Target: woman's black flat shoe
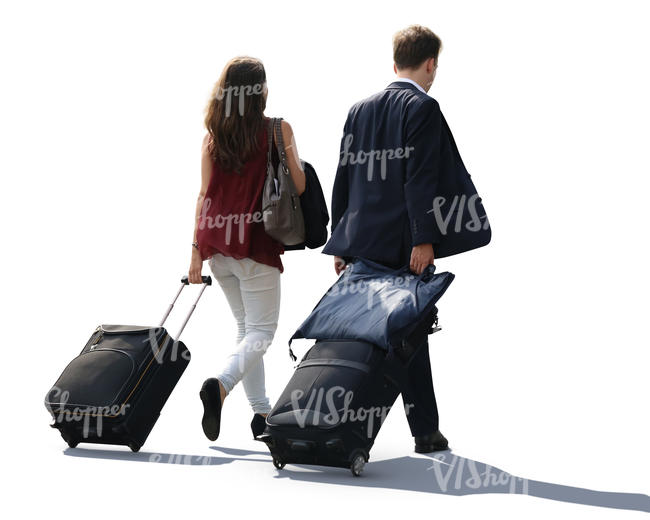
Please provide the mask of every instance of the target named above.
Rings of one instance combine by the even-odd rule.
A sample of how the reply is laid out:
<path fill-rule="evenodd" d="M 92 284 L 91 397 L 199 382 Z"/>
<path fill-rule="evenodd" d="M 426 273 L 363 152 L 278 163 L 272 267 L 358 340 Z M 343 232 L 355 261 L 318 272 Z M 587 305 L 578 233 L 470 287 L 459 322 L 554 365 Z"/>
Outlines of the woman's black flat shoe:
<path fill-rule="evenodd" d="M 204 408 L 204 412 L 202 420 L 202 426 L 204 433 L 209 440 L 214 441 L 218 438 L 220 431 L 221 408 L 222 408 L 219 380 L 215 378 L 209 378 L 203 384 L 199 394 Z"/>
<path fill-rule="evenodd" d="M 266 420 L 265 416 L 261 415 L 262 414 L 255 413 L 253 418 L 251 422 L 251 428 L 253 435 L 254 440 L 258 435 L 260 435 L 263 433 L 266 427 Z"/>

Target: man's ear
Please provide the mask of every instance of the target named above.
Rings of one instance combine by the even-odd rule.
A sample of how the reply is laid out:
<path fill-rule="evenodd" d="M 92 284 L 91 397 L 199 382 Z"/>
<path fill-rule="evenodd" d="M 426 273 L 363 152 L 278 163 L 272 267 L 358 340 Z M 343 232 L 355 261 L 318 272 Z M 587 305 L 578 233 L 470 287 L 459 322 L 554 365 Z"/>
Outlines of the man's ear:
<path fill-rule="evenodd" d="M 395 62 L 393 66 L 394 72 L 396 75 L 397 73 L 397 68 Z"/>
<path fill-rule="evenodd" d="M 435 61 L 436 59 L 432 57 L 427 60 L 426 69 L 427 74 L 429 74 L 432 72 L 435 67 Z"/>

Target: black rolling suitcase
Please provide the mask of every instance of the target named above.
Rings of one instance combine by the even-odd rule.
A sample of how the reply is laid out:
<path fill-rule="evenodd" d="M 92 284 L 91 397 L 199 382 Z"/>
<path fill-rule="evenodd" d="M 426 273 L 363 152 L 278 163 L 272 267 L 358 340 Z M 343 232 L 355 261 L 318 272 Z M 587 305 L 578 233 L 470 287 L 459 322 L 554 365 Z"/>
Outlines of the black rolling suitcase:
<path fill-rule="evenodd" d="M 183 277 L 181 286 L 158 327 L 118 325 L 99 325 L 79 355 L 70 362 L 45 398 L 45 405 L 55 421 L 50 425 L 58 431 L 71 448 L 81 442 L 124 445 L 137 452 L 144 443 L 157 420 L 163 407 L 188 364 L 190 360 L 190 352 L 179 338 L 206 287 L 212 283 L 210 276 L 204 276 L 201 290 L 174 339 L 163 326 L 183 288 L 189 284 L 187 277 Z"/>
<path fill-rule="evenodd" d="M 357 477 L 361 474 L 382 423 L 399 395 L 401 384 L 407 376 L 408 365 L 418 348 L 428 348 L 428 335 L 438 329 L 435 315 L 434 319 L 424 324 L 403 341 L 401 347 L 390 353 L 369 342 L 354 340 L 318 340 L 308 351 L 301 360 L 287 386 L 266 419 L 266 430 L 256 439 L 266 443 L 272 455 L 275 468 L 282 469 L 287 463 L 308 464 L 347 468 Z"/>

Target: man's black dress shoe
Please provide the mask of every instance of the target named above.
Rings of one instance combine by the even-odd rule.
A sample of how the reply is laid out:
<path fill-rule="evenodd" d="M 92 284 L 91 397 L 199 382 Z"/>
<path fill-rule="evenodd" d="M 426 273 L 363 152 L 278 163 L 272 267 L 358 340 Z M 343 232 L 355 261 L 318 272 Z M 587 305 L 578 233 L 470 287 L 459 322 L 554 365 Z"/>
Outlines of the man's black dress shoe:
<path fill-rule="evenodd" d="M 209 440 L 213 441 L 218 438 L 220 431 L 220 426 L 221 410 L 222 406 L 220 390 L 219 380 L 215 378 L 209 378 L 204 382 L 200 391 L 200 397 L 203 404 L 204 410 L 202 421 L 202 426 L 204 433 Z"/>
<path fill-rule="evenodd" d="M 415 436 L 415 453 L 429 453 L 437 451 L 448 450 L 448 440 L 443 436 L 439 430 L 431 434 L 423 436 Z"/>

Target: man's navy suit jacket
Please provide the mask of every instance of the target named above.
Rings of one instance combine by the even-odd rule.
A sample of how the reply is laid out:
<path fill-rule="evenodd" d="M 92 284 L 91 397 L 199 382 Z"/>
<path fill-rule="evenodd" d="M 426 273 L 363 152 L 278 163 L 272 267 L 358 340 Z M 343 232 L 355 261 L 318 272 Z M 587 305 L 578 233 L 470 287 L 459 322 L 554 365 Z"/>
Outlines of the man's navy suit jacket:
<path fill-rule="evenodd" d="M 490 230 L 484 210 L 469 175 L 462 162 L 452 135 L 436 100 L 422 92 L 410 83 L 395 81 L 382 91 L 353 105 L 345 123 L 332 199 L 332 235 L 322 252 L 346 258 L 362 257 L 396 268 L 408 265 L 412 246 L 432 242 L 435 257 L 439 258 L 485 245 L 490 239 Z"/>

